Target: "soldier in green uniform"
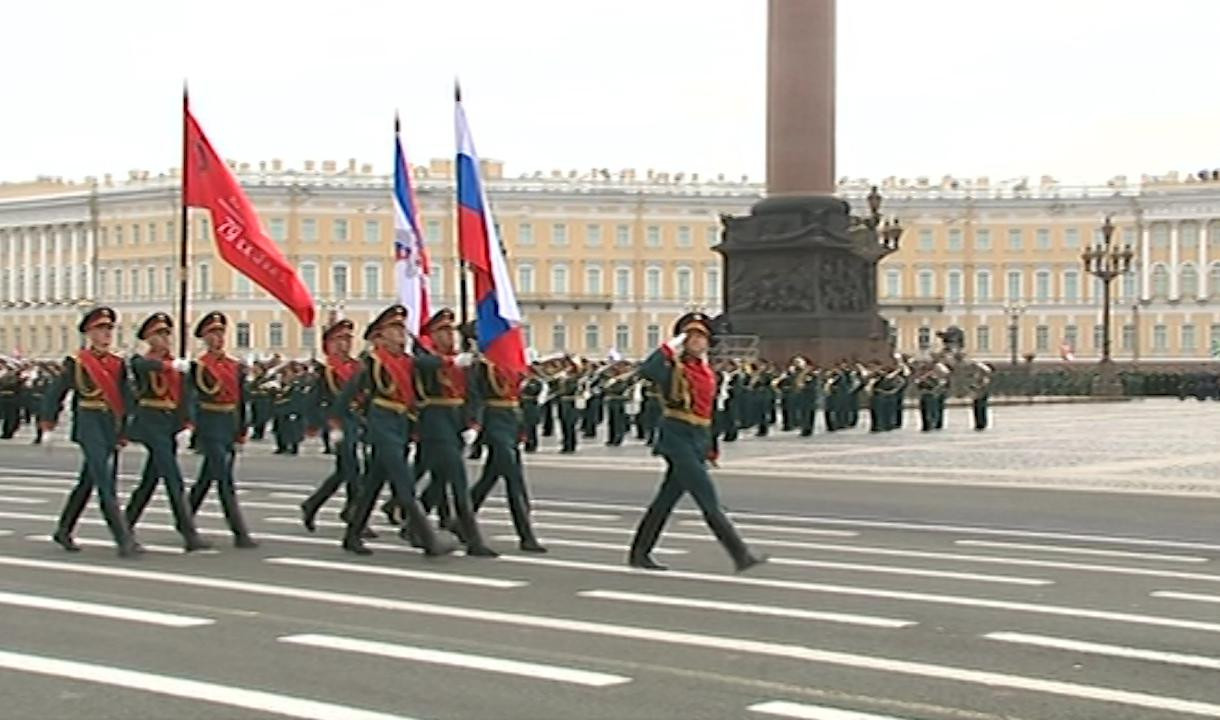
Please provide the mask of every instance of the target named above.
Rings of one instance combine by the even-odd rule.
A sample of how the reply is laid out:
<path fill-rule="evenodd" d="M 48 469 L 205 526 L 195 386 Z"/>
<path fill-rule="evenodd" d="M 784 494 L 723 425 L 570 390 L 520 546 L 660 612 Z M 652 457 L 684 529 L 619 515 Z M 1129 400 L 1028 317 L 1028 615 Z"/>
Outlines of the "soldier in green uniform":
<path fill-rule="evenodd" d="M 655 444 L 662 413 L 662 399 L 660 391 L 656 384 L 643 378 L 644 385 L 643 400 L 639 416 L 638 423 L 640 430 L 646 445 L 651 446 Z"/>
<path fill-rule="evenodd" d="M 190 361 L 173 357 L 171 349 L 173 322 L 166 313 L 158 312 L 148 317 L 138 329 L 137 337 L 150 345 L 146 355 L 134 355 L 129 362 L 137 398 L 131 426 L 131 438 L 145 445 L 148 455 L 140 482 L 130 497 L 125 514 L 127 524 L 133 530 L 160 480 L 164 482 L 176 528 L 181 535 L 187 552 L 212 548 L 211 544 L 199 536 L 185 498 L 182 474 L 177 459 L 177 433 L 182 430 L 186 421 L 182 374 L 190 369 Z"/>
<path fill-rule="evenodd" d="M 116 481 L 119 448 L 126 443 L 127 410 L 133 403 L 123 359 L 110 351 L 117 315 L 110 307 L 100 306 L 87 311 L 78 328 L 86 337 L 90 346 L 63 360 L 64 371 L 46 394 L 39 421 L 44 430 L 52 430 L 57 423 L 65 395 L 72 390 L 73 423 L 71 437 L 82 449 L 84 462 L 76 485 L 68 497 L 52 539 L 68 552 L 76 552 L 80 549 L 72 537 L 75 526 L 94 489 L 97 489 L 101 512 L 117 546 L 119 557 L 130 557 L 143 551 L 135 540 L 118 505 Z"/>
<path fill-rule="evenodd" d="M 714 459 L 711 426 L 716 395 L 716 375 L 705 358 L 711 337 L 711 320 L 701 313 L 689 313 L 678 320 L 674 328 L 674 337 L 646 359 L 639 369 L 640 374 L 656 382 L 664 391 L 663 419 L 654 453 L 663 456 L 667 465 L 665 479 L 641 520 L 630 548 L 628 562 L 633 567 L 650 570 L 667 569 L 652 559 L 651 553 L 669 516 L 678 500 L 687 492 L 695 500 L 711 530 L 733 559 L 739 573 L 767 559 L 752 554 L 723 510 L 706 467 L 708 459 Z"/>
<path fill-rule="evenodd" d="M 252 549 L 258 546 L 251 536 L 240 509 L 234 481 L 235 445 L 246 441 L 246 428 L 244 388 L 245 371 L 240 361 L 225 352 L 225 338 L 228 322 L 224 313 L 212 312 L 203 317 L 195 327 L 194 336 L 204 341 L 207 350 L 191 363 L 186 390 L 192 399 L 199 448 L 204 456 L 199 475 L 190 492 L 191 513 L 197 512 L 213 483 L 217 485 L 220 502 L 237 548 Z"/>
<path fill-rule="evenodd" d="M 250 399 L 250 410 L 252 419 L 250 425 L 252 439 L 261 441 L 264 437 L 267 423 L 271 421 L 273 404 L 271 392 L 268 388 L 267 367 L 262 363 L 255 363 L 247 383 L 247 393 Z"/>
<path fill-rule="evenodd" d="M 524 452 L 532 453 L 537 451 L 539 440 L 539 425 L 542 413 L 541 408 L 546 399 L 545 395 L 548 391 L 547 383 L 539 374 L 536 363 L 525 380 L 521 389 L 521 405 L 523 417 L 524 443 Z"/>
<path fill-rule="evenodd" d="M 289 364 L 282 369 L 278 383 L 271 392 L 272 412 L 273 416 L 272 427 L 276 442 L 275 454 L 286 454 L 295 455 L 299 454 L 298 421 L 303 410 L 301 406 L 302 391 L 296 362 Z"/>
<path fill-rule="evenodd" d="M 569 357 L 565 370 L 556 380 L 555 394 L 557 398 L 558 416 L 561 438 L 561 453 L 568 454 L 577 452 L 578 432 L 577 427 L 581 417 L 581 412 L 577 407 L 581 389 L 581 368 Z"/>
<path fill-rule="evenodd" d="M 16 368 L 7 368 L 0 365 L 0 439 L 11 439 L 19 428 L 22 412 L 22 379 Z"/>
<path fill-rule="evenodd" d="M 43 428 L 36 420 L 48 389 L 57 375 L 44 366 L 36 369 L 36 374 L 32 379 L 25 393 L 29 416 L 36 419 L 33 423 L 35 431 L 35 437 L 31 444 L 41 444 L 43 437 Z"/>
<path fill-rule="evenodd" d="M 337 426 L 330 434 L 335 448 L 335 469 L 318 488 L 301 505 L 303 525 L 310 532 L 315 532 L 315 517 L 321 506 L 335 494 L 340 486 L 345 487 L 346 501 L 341 516 L 347 518 L 356 502 L 360 472 L 358 445 L 363 417 L 360 410 L 364 398 L 357 396 L 351 403 L 347 412 L 335 414 Z M 339 319 L 324 330 L 322 339 L 325 357 L 325 363 L 308 402 L 310 410 L 309 431 L 315 434 L 321 426 L 329 426 L 332 408 L 345 387 L 360 370 L 361 363 L 350 355 L 354 334 L 354 323 L 347 319 Z"/>
<path fill-rule="evenodd" d="M 331 427 L 338 430 L 352 425 L 353 404 L 362 411 L 365 418 L 365 441 L 371 448 L 371 466 L 363 476 L 361 489 L 356 495 L 357 503 L 348 516 L 343 549 L 359 555 L 373 554 L 363 543 L 362 535 L 383 486 L 390 482 L 398 508 L 403 508 L 413 535 L 429 556 L 437 556 L 453 552 L 452 544 L 441 540 L 428 522 L 422 508 L 415 498 L 415 474 L 407 458 L 408 416 L 417 406 L 415 374 L 423 366 L 439 366 L 442 361 L 433 355 L 426 359 L 413 357 L 405 351 L 407 335 L 406 327 L 407 309 L 401 305 L 392 305 L 384 310 L 366 329 L 363 337 L 375 346 L 364 358 L 358 373 L 347 382 L 328 410 Z"/>
<path fill-rule="evenodd" d="M 494 557 L 499 555 L 484 543 L 473 510 L 463 457 L 463 446 L 477 434 L 467 403 L 468 381 L 466 370 L 475 360 L 469 353 L 459 353 L 453 311 L 445 307 L 435 313 L 420 330 L 423 335 L 415 356 L 416 386 L 420 410 L 417 428 L 424 462 L 431 477 L 429 486 L 423 497 L 423 508 L 439 507 L 447 503 L 446 496 L 451 493 L 456 517 L 456 531 L 465 544 L 469 556 Z"/>
<path fill-rule="evenodd" d="M 754 380 L 754 389 L 758 406 L 758 422 L 756 436 L 761 437 L 766 437 L 775 421 L 776 390 L 774 384 L 777 378 L 774 371 L 774 367 L 770 362 L 766 362 Z"/>
<path fill-rule="evenodd" d="M 608 437 L 606 445 L 612 447 L 620 447 L 629 428 L 629 421 L 627 411 L 627 403 L 636 383 L 634 372 L 629 363 L 619 361 L 609 369 L 605 383 L 604 400 L 608 421 Z"/>
<path fill-rule="evenodd" d="M 525 552 L 542 553 L 548 552 L 538 541 L 532 528 L 527 490 L 520 460 L 519 447 L 521 428 L 521 415 L 519 397 L 522 378 L 518 372 L 494 364 L 486 358 L 480 358 L 473 367 L 470 388 L 470 398 L 481 421 L 481 432 L 489 452 L 479 480 L 471 489 L 472 508 L 476 513 L 498 480 L 504 477 L 510 514 L 519 539 L 519 548 Z"/>

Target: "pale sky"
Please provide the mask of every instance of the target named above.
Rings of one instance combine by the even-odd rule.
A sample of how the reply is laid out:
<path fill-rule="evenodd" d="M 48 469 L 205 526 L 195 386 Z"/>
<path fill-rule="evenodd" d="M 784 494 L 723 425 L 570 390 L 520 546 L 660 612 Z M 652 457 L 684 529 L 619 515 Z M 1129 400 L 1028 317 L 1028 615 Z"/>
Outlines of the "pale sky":
<path fill-rule="evenodd" d="M 180 163 L 180 90 L 184 77 L 190 81 L 193 109 L 222 155 L 244 161 L 279 158 L 298 168 L 305 159 L 370 162 L 381 172 L 389 171 L 393 111 L 401 110 L 407 153 L 416 163 L 453 154 L 451 84 L 458 75 L 481 156 L 503 160 L 511 173 L 608 167 L 763 176 L 765 0 L 242 0 L 41 0 L 4 5 L 3 69 L 0 73 L 0 180 L 21 180 L 44 174 L 74 177 L 139 169 L 162 171 Z M 1065 181 L 1103 182 L 1111 176 L 1220 167 L 1220 94 L 1215 91 L 1220 3 L 1207 0 L 1111 1 L 1095 0 L 840 0 L 838 34 L 838 176 L 989 176 L 994 179 L 1051 174 Z"/>

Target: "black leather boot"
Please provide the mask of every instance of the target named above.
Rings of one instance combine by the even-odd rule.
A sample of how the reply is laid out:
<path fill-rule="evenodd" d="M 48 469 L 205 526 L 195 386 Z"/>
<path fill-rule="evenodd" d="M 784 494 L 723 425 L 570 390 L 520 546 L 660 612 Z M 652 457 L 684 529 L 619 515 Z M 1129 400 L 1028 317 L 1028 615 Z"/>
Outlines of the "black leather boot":
<path fill-rule="evenodd" d="M 431 527 L 423 510 L 418 502 L 413 501 L 405 504 L 406 518 L 406 527 L 412 538 L 412 544 L 423 549 L 428 556 L 443 556 L 451 553 L 457 548 L 450 540 L 441 538 Z"/>
<path fill-rule="evenodd" d="M 127 558 L 137 556 L 143 553 L 143 548 L 134 538 L 115 499 L 103 499 L 100 504 L 103 517 L 113 536 L 116 544 L 119 557 Z"/>
<path fill-rule="evenodd" d="M 658 539 L 664 523 L 663 514 L 650 506 L 642 518 L 638 527 L 629 552 L 628 565 L 642 569 L 663 571 L 669 568 L 653 560 L 651 553 Z"/>
<path fill-rule="evenodd" d="M 751 553 L 728 517 L 721 510 L 717 512 L 705 515 L 705 519 L 716 537 L 732 558 L 738 573 L 743 572 L 759 564 L 765 563 L 768 559 L 766 555 L 757 556 Z"/>
<path fill-rule="evenodd" d="M 519 547 L 522 551 L 541 554 L 549 551 L 539 543 L 534 533 L 527 505 L 523 497 L 510 492 L 509 497 L 509 506 L 512 519 L 520 541 Z"/>

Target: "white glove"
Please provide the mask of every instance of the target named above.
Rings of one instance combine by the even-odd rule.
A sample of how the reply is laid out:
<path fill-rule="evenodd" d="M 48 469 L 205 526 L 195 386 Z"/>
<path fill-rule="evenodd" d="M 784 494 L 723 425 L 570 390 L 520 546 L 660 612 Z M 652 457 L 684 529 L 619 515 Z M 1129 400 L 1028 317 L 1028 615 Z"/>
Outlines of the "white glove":
<path fill-rule="evenodd" d="M 479 431 L 474 428 L 467 428 L 460 433 L 464 444 L 468 446 L 473 444 L 477 438 Z"/>
<path fill-rule="evenodd" d="M 191 365 L 190 361 L 184 358 L 176 358 L 171 363 L 174 370 L 181 372 L 185 372 L 189 371 Z"/>
<path fill-rule="evenodd" d="M 471 366 L 474 362 L 474 355 L 468 352 L 464 352 L 455 356 L 454 361 L 454 365 L 460 368 L 466 368 Z"/>
<path fill-rule="evenodd" d="M 677 352 L 682 349 L 687 336 L 686 333 L 682 333 L 667 341 L 664 345 L 672 350 L 672 351 Z"/>
<path fill-rule="evenodd" d="M 330 442 L 335 445 L 343 443 L 344 437 L 342 430 L 337 430 L 333 428 L 329 430 L 328 435 Z"/>

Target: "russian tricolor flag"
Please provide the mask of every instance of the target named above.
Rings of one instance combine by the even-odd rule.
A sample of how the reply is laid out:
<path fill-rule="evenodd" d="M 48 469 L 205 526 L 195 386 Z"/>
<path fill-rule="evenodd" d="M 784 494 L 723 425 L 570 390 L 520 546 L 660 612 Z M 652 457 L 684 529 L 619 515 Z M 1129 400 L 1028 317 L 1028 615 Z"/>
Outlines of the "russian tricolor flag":
<path fill-rule="evenodd" d="M 399 134 L 399 119 L 395 115 L 394 208 L 394 234 L 395 268 L 400 302 L 408 309 L 407 328 L 411 334 L 418 336 L 421 324 L 430 317 L 429 296 L 429 268 L 427 255 L 418 220 L 418 213 L 411 181 L 410 168 L 403 150 Z"/>
<path fill-rule="evenodd" d="M 473 274 L 479 349 L 489 361 L 507 371 L 523 373 L 527 366 L 522 333 L 520 327 L 522 317 L 511 282 L 506 260 L 490 214 L 490 209 L 479 174 L 479 162 L 462 104 L 459 90 L 455 94 L 455 118 L 457 145 L 457 176 L 459 253 Z"/>

